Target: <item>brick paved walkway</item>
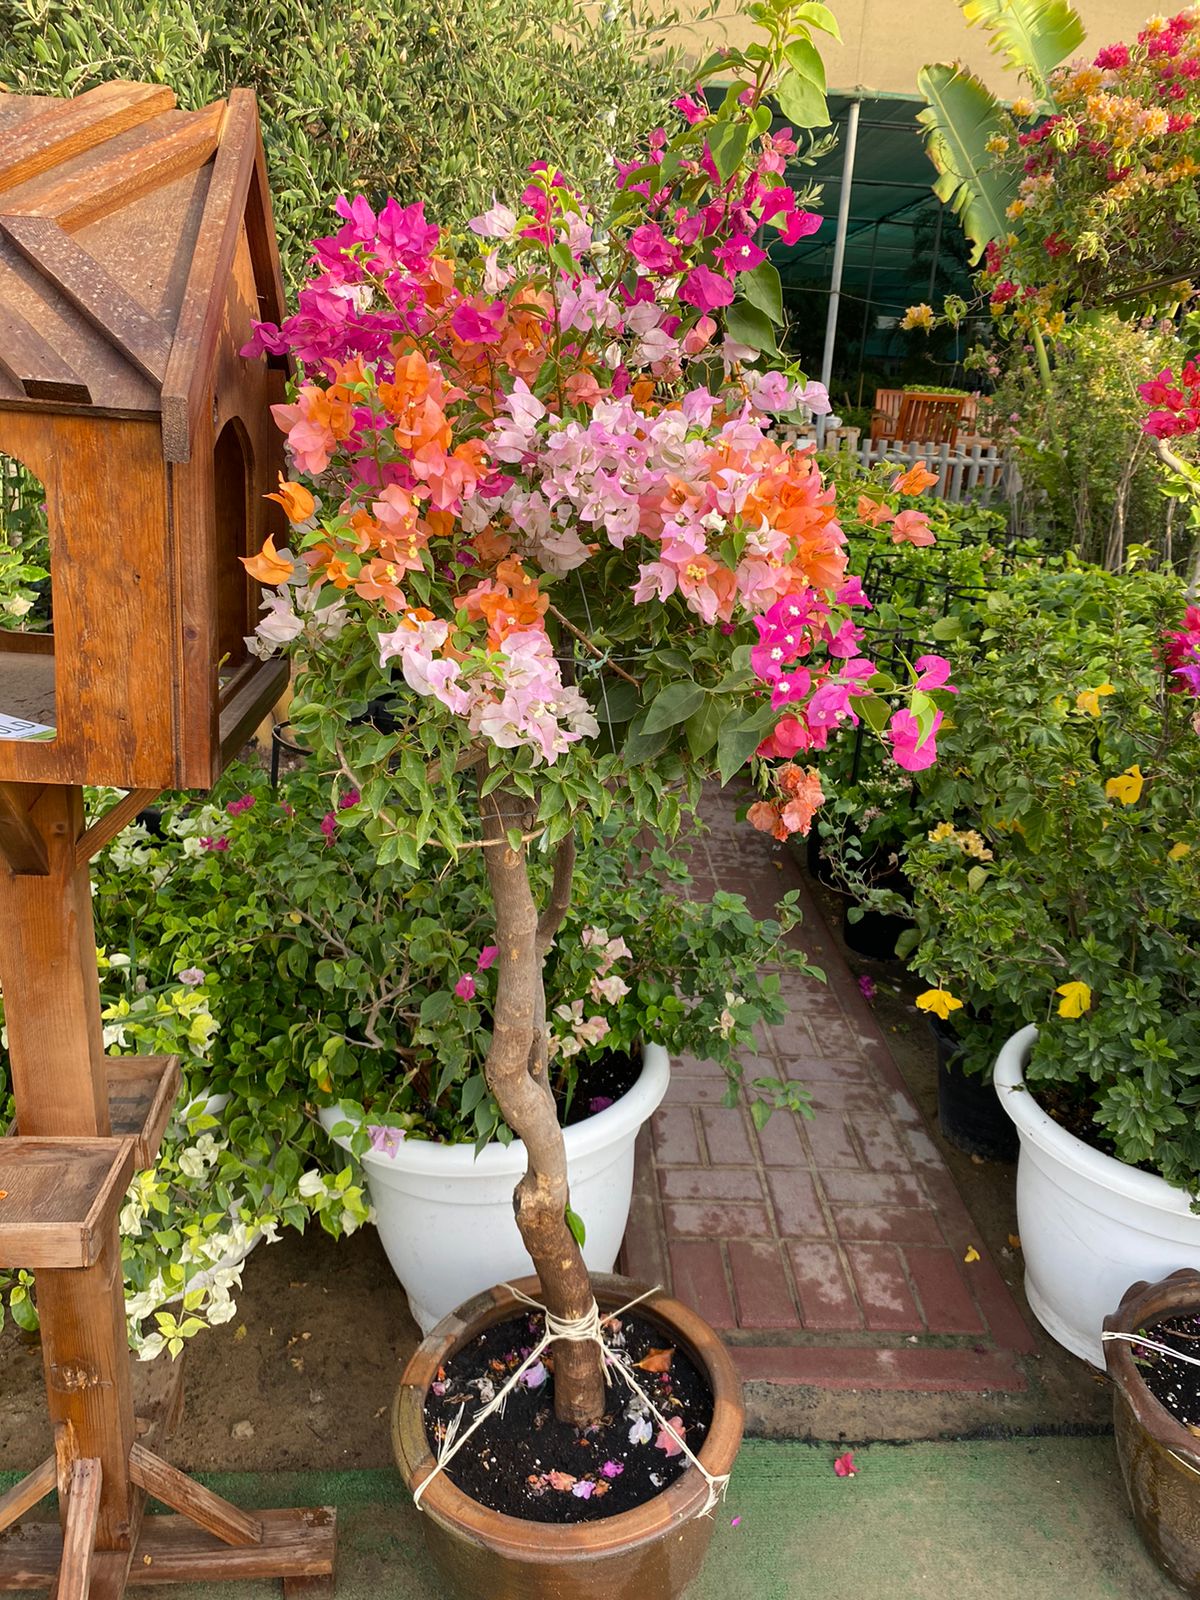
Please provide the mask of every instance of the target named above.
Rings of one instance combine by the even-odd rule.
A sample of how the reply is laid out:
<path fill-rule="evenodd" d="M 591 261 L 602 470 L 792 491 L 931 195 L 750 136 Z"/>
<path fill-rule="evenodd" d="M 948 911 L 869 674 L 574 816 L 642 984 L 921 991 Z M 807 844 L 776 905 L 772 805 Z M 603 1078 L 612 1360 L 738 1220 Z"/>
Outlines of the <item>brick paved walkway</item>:
<path fill-rule="evenodd" d="M 634 1206 L 624 1250 L 624 1268 L 634 1276 L 667 1285 L 724 1333 L 745 1379 L 787 1384 L 928 1391 L 1024 1389 L 1026 1381 L 1017 1357 L 1034 1349 L 1029 1327 L 996 1269 L 908 1091 L 876 1022 L 789 853 L 734 819 L 735 796 L 716 793 L 705 802 L 710 831 L 692 870 L 705 893 L 711 883 L 744 894 L 757 915 L 770 915 L 783 891 L 800 888 L 806 917 L 796 941 L 826 973 L 829 983 L 783 974 L 792 1015 L 763 1040 L 763 1056 L 747 1059 L 746 1074 L 794 1077 L 811 1089 L 814 1119 L 779 1112 L 758 1132 L 743 1109 L 722 1107 L 725 1079 L 715 1064 L 677 1059 L 666 1101 L 641 1140 Z M 973 1246 L 981 1259 L 963 1260 Z"/>

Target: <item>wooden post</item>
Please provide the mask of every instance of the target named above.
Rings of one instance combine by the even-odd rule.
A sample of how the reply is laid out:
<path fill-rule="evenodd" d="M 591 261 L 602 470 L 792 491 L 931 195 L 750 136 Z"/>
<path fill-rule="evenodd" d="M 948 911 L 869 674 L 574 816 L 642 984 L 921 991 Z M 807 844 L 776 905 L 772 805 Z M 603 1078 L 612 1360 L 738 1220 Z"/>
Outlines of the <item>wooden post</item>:
<path fill-rule="evenodd" d="M 43 873 L 25 871 L 0 857 L 0 986 L 3 990 L 13 1085 L 22 1132 L 28 1135 L 103 1136 L 110 1133 L 89 874 L 76 861 L 76 844 L 83 831 L 83 794 L 78 786 L 5 785 L 18 803 L 25 798 L 28 817 L 43 843 L 48 869 Z"/>

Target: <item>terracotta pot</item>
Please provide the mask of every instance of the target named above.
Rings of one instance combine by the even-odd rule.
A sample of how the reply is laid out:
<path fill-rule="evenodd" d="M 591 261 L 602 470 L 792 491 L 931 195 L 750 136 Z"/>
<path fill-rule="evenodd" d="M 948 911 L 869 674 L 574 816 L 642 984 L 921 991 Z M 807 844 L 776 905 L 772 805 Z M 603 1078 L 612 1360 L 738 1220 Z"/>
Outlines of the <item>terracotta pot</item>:
<path fill-rule="evenodd" d="M 1114 1423 L 1117 1448 L 1126 1488 L 1141 1535 L 1155 1560 L 1193 1600 L 1200 1600 L 1200 1442 L 1159 1403 L 1146 1385 L 1133 1357 L 1133 1347 L 1121 1339 L 1104 1342 L 1108 1372 L 1114 1386 Z M 1200 1272 L 1185 1268 L 1156 1283 L 1136 1283 L 1125 1293 L 1118 1311 L 1105 1319 L 1104 1329 L 1132 1333 L 1174 1315 L 1200 1315 Z"/>
<path fill-rule="evenodd" d="M 639 1508 L 606 1519 L 569 1526 L 524 1521 L 481 1507 L 439 1473 L 421 1499 L 426 1543 L 449 1595 L 468 1600 L 677 1600 L 700 1572 L 715 1522 L 701 1515 L 708 1487 L 696 1469 L 690 1468 L 659 1496 Z M 415 1489 L 435 1467 L 422 1416 L 426 1393 L 440 1365 L 487 1328 L 524 1309 L 504 1286 L 484 1292 L 442 1320 L 417 1349 L 404 1372 L 393 1410 L 393 1443 L 398 1464 L 409 1490 Z M 741 1442 L 744 1418 L 741 1386 L 729 1354 L 714 1331 L 693 1312 L 660 1292 L 641 1302 L 637 1312 L 663 1327 L 663 1343 L 684 1350 L 707 1377 L 714 1395 L 714 1418 L 698 1458 L 713 1476 L 729 1473 Z M 595 1275 L 592 1283 L 601 1312 L 614 1312 L 646 1287 L 615 1276 Z M 536 1299 L 541 1294 L 537 1278 L 525 1278 L 514 1286 Z"/>

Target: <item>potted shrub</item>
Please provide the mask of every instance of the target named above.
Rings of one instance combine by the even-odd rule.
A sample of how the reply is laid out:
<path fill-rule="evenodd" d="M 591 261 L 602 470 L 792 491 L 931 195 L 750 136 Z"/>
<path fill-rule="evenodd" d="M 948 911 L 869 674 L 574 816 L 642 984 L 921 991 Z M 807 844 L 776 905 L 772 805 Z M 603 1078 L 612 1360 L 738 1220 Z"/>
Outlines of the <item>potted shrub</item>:
<path fill-rule="evenodd" d="M 1114 1429 L 1122 1475 L 1140 1533 L 1157 1562 L 1193 1600 L 1200 1595 L 1200 1520 L 1197 1516 L 1196 1484 L 1200 1461 L 1200 1273 L 1184 1268 L 1155 1283 L 1137 1282 L 1126 1291 L 1117 1310 L 1104 1320 L 1104 1348 L 1108 1373 L 1113 1385 Z"/>
<path fill-rule="evenodd" d="M 580 1249 L 588 1221 L 572 1208 L 562 1130 L 549 1086 L 551 1036 L 544 973 L 573 901 L 576 852 L 613 813 L 657 838 L 670 836 L 704 775 L 730 779 L 759 756 L 750 822 L 782 837 L 806 829 L 821 795 L 817 770 L 787 759 L 820 747 L 850 715 L 864 714 L 903 758 L 930 755 L 940 714 L 928 680 L 906 680 L 907 705 L 888 706 L 898 686 L 861 653 L 842 533 L 811 453 L 771 438 L 772 417 L 799 414 L 807 391 L 776 353 L 780 284 L 755 237 L 763 227 L 794 240 L 818 225 L 780 177 L 795 140 L 772 132 L 768 92 L 799 122 L 824 117 L 818 60 L 801 5 L 765 9 L 767 43 L 719 62 L 738 77 L 715 111 L 698 95 L 681 98 L 679 131 L 655 130 L 642 157 L 623 165 L 611 216 L 592 217 L 561 173 L 540 167 L 511 206 L 498 201 L 461 241 L 442 236 L 418 208 L 339 201 L 342 232 L 316 245 L 316 274 L 287 325 L 258 330 L 255 349 L 295 355 L 304 371 L 293 402 L 277 408 L 297 475 L 279 491 L 294 527 L 289 551 L 269 545 L 247 567 L 270 588 L 257 648 L 286 644 L 302 663 L 290 714 L 299 737 L 332 772 L 379 860 L 450 872 L 477 852 L 487 879 L 496 981 L 484 1079 L 529 1160 L 513 1197 L 518 1227 L 537 1272 L 534 1312 L 502 1288 L 443 1320 L 418 1352 L 404 1382 L 402 1438 L 427 1446 L 399 1450 L 447 1584 L 470 1594 L 507 1582 L 529 1594 L 561 1591 L 565 1564 L 578 1595 L 646 1571 L 665 1595 L 691 1581 L 708 1530 L 694 1521 L 720 1491 L 741 1434 L 736 1385 L 720 1343 L 680 1309 L 590 1281 Z M 355 719 L 392 695 L 391 732 Z M 582 1436 L 596 1469 L 580 1473 Z"/>
<path fill-rule="evenodd" d="M 1069 1349 L 1101 1366 L 1100 1324 L 1132 1278 L 1200 1262 L 1200 1128 L 1193 1062 L 1200 1001 L 1196 816 L 1200 799 L 1200 753 L 1190 675 L 1200 631 L 1171 576 L 1116 577 L 1093 570 L 1019 574 L 990 603 L 989 650 L 964 673 L 943 763 L 928 792 L 941 818 L 907 855 L 916 893 L 915 968 L 931 985 L 917 1005 L 957 1018 L 967 1006 L 1014 1031 L 995 1064 L 995 1087 L 1019 1134 L 1018 1212 L 1029 1300 L 1040 1321 Z"/>

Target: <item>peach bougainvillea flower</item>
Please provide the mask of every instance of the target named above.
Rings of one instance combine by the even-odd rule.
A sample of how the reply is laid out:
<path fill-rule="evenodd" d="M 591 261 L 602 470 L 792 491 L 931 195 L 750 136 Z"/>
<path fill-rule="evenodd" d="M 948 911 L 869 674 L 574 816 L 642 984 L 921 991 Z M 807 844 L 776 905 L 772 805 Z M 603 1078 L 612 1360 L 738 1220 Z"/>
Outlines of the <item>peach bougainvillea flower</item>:
<path fill-rule="evenodd" d="M 295 569 L 295 563 L 289 551 L 277 552 L 272 539 L 268 537 L 259 553 L 254 556 L 241 558 L 242 563 L 251 577 L 266 586 L 275 587 L 288 583 Z"/>
<path fill-rule="evenodd" d="M 918 548 L 932 546 L 937 542 L 929 524 L 929 517 L 924 513 L 914 509 L 906 509 L 895 516 L 892 528 L 891 539 L 893 544 L 908 543 Z"/>
<path fill-rule="evenodd" d="M 305 522 L 314 515 L 316 504 L 314 496 L 304 485 L 286 480 L 280 472 L 279 477 L 279 491 L 265 496 L 266 499 L 274 501 L 282 506 L 290 522 L 294 524 Z"/>
<path fill-rule="evenodd" d="M 902 494 L 914 495 L 919 494 L 937 483 L 939 477 L 931 472 L 920 462 L 912 465 L 905 473 L 898 475 L 892 484 L 892 489 Z"/>

